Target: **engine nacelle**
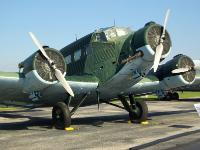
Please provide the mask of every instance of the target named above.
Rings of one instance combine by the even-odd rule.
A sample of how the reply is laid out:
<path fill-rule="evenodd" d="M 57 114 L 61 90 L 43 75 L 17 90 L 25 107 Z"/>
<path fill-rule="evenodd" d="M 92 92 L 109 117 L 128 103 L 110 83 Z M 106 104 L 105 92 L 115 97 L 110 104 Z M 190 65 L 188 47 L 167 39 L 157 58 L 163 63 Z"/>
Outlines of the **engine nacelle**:
<path fill-rule="evenodd" d="M 46 59 L 41 53 L 40 51 L 37 51 L 21 63 L 19 65 L 22 69 L 23 67 L 23 73 L 25 77 L 24 81 L 24 85 L 23 92 L 28 93 L 35 91 L 39 91 L 53 84 L 57 83 L 57 79 L 54 72 L 53 68 L 50 65 Z M 60 71 L 65 75 L 66 73 L 66 64 L 63 55 L 58 51 L 52 48 L 44 47 L 45 50 L 49 58 L 53 60 L 53 62 Z"/>
<path fill-rule="evenodd" d="M 196 71 L 194 69 L 194 63 L 192 59 L 185 55 L 180 54 L 176 56 L 171 60 L 164 64 L 160 66 L 159 66 L 158 70 L 156 74 L 157 78 L 165 84 L 166 87 L 170 89 L 192 84 L 194 82 L 195 78 Z M 187 68 L 192 68 L 188 71 L 176 74 L 173 74 L 172 71 L 173 70 L 180 68 Z"/>
<path fill-rule="evenodd" d="M 152 61 L 154 60 L 154 56 L 156 49 L 156 48 L 159 44 L 160 40 L 160 36 L 162 35 L 162 31 L 163 27 L 153 22 L 149 22 L 142 28 L 135 32 L 131 43 L 133 49 L 137 51 L 142 51 L 144 55 L 143 58 L 144 59 L 148 61 Z M 170 37 L 168 32 L 166 30 L 165 34 L 165 38 L 163 42 L 163 51 L 161 59 L 162 61 L 165 57 L 166 58 L 170 51 L 171 47 L 172 46 Z"/>

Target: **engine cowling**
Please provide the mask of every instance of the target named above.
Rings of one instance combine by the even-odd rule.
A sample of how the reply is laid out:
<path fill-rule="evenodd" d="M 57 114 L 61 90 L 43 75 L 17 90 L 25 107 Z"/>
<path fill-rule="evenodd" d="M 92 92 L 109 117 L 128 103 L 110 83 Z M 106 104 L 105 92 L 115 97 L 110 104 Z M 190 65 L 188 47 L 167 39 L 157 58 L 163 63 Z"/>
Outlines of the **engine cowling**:
<path fill-rule="evenodd" d="M 171 89 L 172 88 L 180 87 L 183 86 L 191 84 L 194 82 L 195 78 L 196 71 L 194 69 L 194 64 L 193 60 L 189 57 L 185 55 L 180 54 L 176 56 L 171 60 L 164 64 L 160 66 L 159 67 L 157 72 L 156 75 L 159 80 L 164 82 L 167 87 Z M 179 68 L 190 68 L 190 70 L 185 72 L 179 73 L 172 73 L 173 69 L 174 70 Z"/>
<path fill-rule="evenodd" d="M 49 63 L 46 59 L 41 53 L 40 51 L 37 51 L 21 63 L 18 65 L 23 69 L 22 73 L 23 73 L 25 77 L 24 82 L 24 86 L 23 90 L 25 93 L 29 93 L 33 91 L 39 91 L 43 89 L 48 87 L 50 85 L 57 83 L 57 79 L 54 72 L 53 68 L 51 67 Z M 47 47 L 44 47 L 45 50 L 50 59 L 52 59 L 58 69 L 65 75 L 66 73 L 66 64 L 65 60 L 63 56 L 60 52 L 55 49 Z"/>
<path fill-rule="evenodd" d="M 157 24 L 153 22 L 148 22 L 150 23 L 144 24 L 146 25 L 142 28 L 138 30 L 134 33 L 134 36 L 131 43 L 133 49 L 137 51 L 139 50 L 143 51 L 144 55 L 143 58 L 147 60 L 148 61 L 153 61 L 154 59 L 154 53 L 155 55 L 156 48 L 159 44 L 160 40 L 160 36 L 162 35 L 162 31 L 163 27 L 162 26 Z M 163 42 L 163 50 L 161 60 L 165 58 L 166 58 L 170 51 L 172 45 L 170 37 L 168 32 L 166 30 L 165 34 L 165 38 Z"/>

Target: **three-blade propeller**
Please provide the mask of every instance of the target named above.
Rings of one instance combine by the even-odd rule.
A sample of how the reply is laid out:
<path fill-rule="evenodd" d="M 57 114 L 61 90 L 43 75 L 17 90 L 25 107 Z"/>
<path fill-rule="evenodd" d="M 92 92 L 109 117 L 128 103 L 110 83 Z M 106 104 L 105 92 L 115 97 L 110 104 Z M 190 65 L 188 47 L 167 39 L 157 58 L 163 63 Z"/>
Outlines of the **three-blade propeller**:
<path fill-rule="evenodd" d="M 166 27 L 170 11 L 169 8 L 166 13 L 166 14 L 163 27 L 162 35 L 160 37 L 158 47 L 157 45 L 155 55 L 153 67 L 154 68 L 154 72 L 156 72 L 159 64 L 160 62 L 160 61 L 164 47 L 163 44 L 165 36 Z"/>
<path fill-rule="evenodd" d="M 54 69 L 55 75 L 58 80 L 67 92 L 73 97 L 74 97 L 74 94 L 70 86 L 65 79 L 63 74 L 62 73 L 56 66 L 56 64 L 54 64 L 52 59 L 49 58 L 43 47 L 32 32 L 29 32 L 29 34 L 31 37 L 33 41 L 37 47 L 41 51 L 42 55 L 46 58 L 50 66 Z"/>

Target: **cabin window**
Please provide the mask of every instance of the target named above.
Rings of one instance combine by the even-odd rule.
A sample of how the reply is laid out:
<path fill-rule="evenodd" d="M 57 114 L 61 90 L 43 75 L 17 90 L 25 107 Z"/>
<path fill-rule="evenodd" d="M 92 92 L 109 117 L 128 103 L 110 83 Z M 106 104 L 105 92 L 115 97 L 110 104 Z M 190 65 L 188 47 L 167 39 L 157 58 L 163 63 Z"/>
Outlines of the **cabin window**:
<path fill-rule="evenodd" d="M 68 55 L 65 59 L 67 64 L 70 64 L 71 62 L 71 55 Z"/>
<path fill-rule="evenodd" d="M 74 61 L 78 61 L 80 59 L 81 55 L 81 49 L 80 49 L 76 51 L 75 50 L 74 57 Z"/>
<path fill-rule="evenodd" d="M 87 56 L 87 52 L 85 47 L 81 49 L 82 53 L 81 51 L 82 55 L 81 57 L 83 57 Z"/>
<path fill-rule="evenodd" d="M 90 45 L 89 44 L 86 48 L 86 55 L 90 55 L 92 53 L 92 49 Z"/>

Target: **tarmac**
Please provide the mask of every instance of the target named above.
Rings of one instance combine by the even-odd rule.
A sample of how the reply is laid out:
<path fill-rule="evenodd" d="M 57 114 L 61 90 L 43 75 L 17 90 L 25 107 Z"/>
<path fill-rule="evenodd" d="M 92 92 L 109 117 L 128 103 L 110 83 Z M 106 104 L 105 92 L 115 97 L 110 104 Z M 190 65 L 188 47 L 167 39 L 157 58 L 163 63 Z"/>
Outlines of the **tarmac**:
<path fill-rule="evenodd" d="M 4 111 L 0 112 L 0 149 L 17 150 L 25 149 L 29 150 L 57 149 L 56 150 L 68 149 L 71 150 L 97 149 L 102 150 L 116 150 L 130 149 L 134 150 L 143 149 L 153 150 L 157 149 L 159 150 L 170 149 L 174 150 L 191 149 L 198 149 L 200 145 L 200 119 L 193 105 L 200 102 L 200 99 L 191 100 L 169 101 L 149 101 L 147 102 L 149 110 L 148 124 L 138 124 L 129 122 L 128 113 L 121 109 L 105 104 L 100 104 L 100 110 L 99 112 L 96 105 L 80 108 L 75 114 L 72 119 L 72 126 L 75 131 L 56 130 L 51 125 L 51 108 L 39 108 L 31 110 L 23 110 L 25 109 Z"/>

